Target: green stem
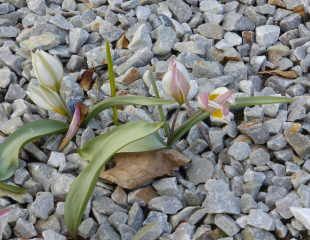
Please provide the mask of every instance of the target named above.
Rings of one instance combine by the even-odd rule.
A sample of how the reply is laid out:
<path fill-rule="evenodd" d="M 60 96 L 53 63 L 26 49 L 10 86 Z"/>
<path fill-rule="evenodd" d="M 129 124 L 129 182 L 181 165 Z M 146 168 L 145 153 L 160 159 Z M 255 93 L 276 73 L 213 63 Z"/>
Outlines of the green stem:
<path fill-rule="evenodd" d="M 170 145 L 171 140 L 174 134 L 175 128 L 176 123 L 177 119 L 178 116 L 181 108 L 179 104 L 173 119 L 172 122 L 171 127 L 170 134 L 168 138 L 167 145 Z"/>
<path fill-rule="evenodd" d="M 161 122 L 164 122 L 163 128 L 164 130 L 165 136 L 168 137 L 170 136 L 170 132 L 169 125 L 167 122 L 163 109 L 164 108 L 160 105 L 157 106 Z M 153 74 L 153 70 L 151 69 L 149 69 L 150 73 L 150 78 L 153 90 L 155 94 L 156 98 L 160 98 L 159 91 L 154 78 Z"/>
<path fill-rule="evenodd" d="M 106 53 L 108 68 L 109 83 L 110 83 L 111 96 L 114 97 L 116 96 L 116 90 L 115 75 L 113 69 L 113 61 L 111 53 L 110 44 L 107 40 L 105 45 L 106 49 Z M 113 116 L 113 123 L 116 125 L 118 125 L 118 115 L 117 108 L 115 105 L 113 108 L 112 106 Z"/>
<path fill-rule="evenodd" d="M 16 185 L 14 185 L 8 184 L 4 182 L 0 182 L 0 189 L 10 192 L 17 194 L 21 194 L 26 192 L 26 189 L 23 188 Z"/>

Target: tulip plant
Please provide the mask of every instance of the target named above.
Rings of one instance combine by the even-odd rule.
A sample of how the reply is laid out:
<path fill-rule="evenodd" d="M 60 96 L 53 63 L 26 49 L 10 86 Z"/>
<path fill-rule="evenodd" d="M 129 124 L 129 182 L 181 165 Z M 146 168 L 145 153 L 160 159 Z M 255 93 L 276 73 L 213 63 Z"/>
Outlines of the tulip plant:
<path fill-rule="evenodd" d="M 80 126 L 85 126 L 102 111 L 109 108 L 113 109 L 113 121 L 116 126 L 111 130 L 94 138 L 77 151 L 88 163 L 72 184 L 65 202 L 65 222 L 71 235 L 75 237 L 85 209 L 94 189 L 100 172 L 104 167 L 108 160 L 112 158 L 115 153 L 122 152 L 141 152 L 171 147 L 180 139 L 196 124 L 209 117 L 213 121 L 227 123 L 234 117 L 230 109 L 261 104 L 288 103 L 293 99 L 282 97 L 236 97 L 234 92 L 224 87 L 220 87 L 209 93 L 205 92 L 199 94 L 197 98 L 199 109 L 194 109 L 188 101 L 188 95 L 190 91 L 190 76 L 183 64 L 179 62 L 174 58 L 170 58 L 168 70 L 162 80 L 164 90 L 171 99 L 169 100 L 160 98 L 154 79 L 151 81 L 156 97 L 128 96 L 115 96 L 116 92 L 112 60 L 109 43 L 106 43 L 106 48 L 108 68 L 112 97 L 108 98 L 89 107 L 80 102 L 75 103 L 73 114 L 60 95 L 61 84 L 64 72 L 62 65 L 58 58 L 40 50 L 32 54 L 32 64 L 37 81 L 30 81 L 27 93 L 31 100 L 39 107 L 59 114 L 66 117 L 69 124 L 54 120 L 40 120 L 28 123 L 7 138 L 0 146 L 0 180 L 8 180 L 14 173 L 18 166 L 18 157 L 20 148 L 25 144 L 39 137 L 47 135 L 67 132 L 60 145 L 60 149 L 64 148 L 69 141 L 74 137 Z M 116 105 L 134 105 L 157 106 L 160 114 L 160 122 L 149 123 L 142 121 L 119 124 Z M 177 104 L 177 113 L 182 107 L 188 109 L 189 117 L 182 126 L 175 129 L 176 113 L 170 127 L 161 105 Z M 0 186 L 13 191 L 18 192 L 17 186 L 2 182 Z M 165 135 L 163 140 L 157 132 L 163 128 Z"/>

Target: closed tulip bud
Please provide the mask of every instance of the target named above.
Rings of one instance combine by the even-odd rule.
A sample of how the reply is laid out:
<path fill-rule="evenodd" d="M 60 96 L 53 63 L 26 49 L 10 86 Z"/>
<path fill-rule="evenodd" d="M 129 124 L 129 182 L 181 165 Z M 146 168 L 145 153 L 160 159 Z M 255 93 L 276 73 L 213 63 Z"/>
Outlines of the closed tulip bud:
<path fill-rule="evenodd" d="M 211 92 L 210 94 L 206 92 L 198 95 L 198 103 L 200 107 L 201 108 L 209 112 L 210 112 L 211 117 L 215 120 L 222 122 L 226 122 L 230 121 L 233 117 L 233 115 L 229 110 L 229 106 L 234 103 L 235 99 L 233 92 L 224 87 L 220 87 Z"/>
<path fill-rule="evenodd" d="M 64 73 L 62 64 L 57 57 L 51 55 L 42 50 L 38 50 L 34 53 L 32 53 L 32 61 L 34 72 L 40 84 L 51 89 L 55 91 L 58 91 L 60 87 L 61 81 L 63 77 L 63 73 Z"/>
<path fill-rule="evenodd" d="M 38 106 L 46 110 L 49 110 L 65 116 L 69 115 L 68 114 L 66 107 L 63 102 L 59 95 L 54 91 L 50 89 L 38 85 L 32 82 L 31 82 L 28 87 L 27 92 L 28 95 L 33 102 Z"/>
<path fill-rule="evenodd" d="M 190 87 L 189 81 L 190 79 L 189 75 L 184 65 L 174 59 L 172 59 L 169 64 L 168 70 L 165 74 L 162 81 L 165 92 L 178 102 L 180 105 L 186 102 L 188 93 L 189 93 Z"/>

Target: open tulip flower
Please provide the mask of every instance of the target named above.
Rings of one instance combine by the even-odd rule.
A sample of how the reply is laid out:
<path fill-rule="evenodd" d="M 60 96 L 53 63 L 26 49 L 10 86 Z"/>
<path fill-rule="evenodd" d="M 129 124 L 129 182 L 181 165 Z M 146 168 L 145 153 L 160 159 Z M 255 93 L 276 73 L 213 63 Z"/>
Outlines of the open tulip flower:
<path fill-rule="evenodd" d="M 211 117 L 215 120 L 222 122 L 228 122 L 233 118 L 233 114 L 229 111 L 229 106 L 234 103 L 235 99 L 233 92 L 228 89 L 224 87 L 221 87 L 216 89 L 210 93 L 205 92 L 198 95 L 198 103 L 200 107 L 201 108 L 209 112 L 210 112 Z"/>
<path fill-rule="evenodd" d="M 49 110 L 55 112 L 64 116 L 67 116 L 68 114 L 66 107 L 61 98 L 57 93 L 50 89 L 43 86 L 38 85 L 32 81 L 31 81 L 28 87 L 27 94 L 36 105 L 46 110 Z"/>
<path fill-rule="evenodd" d="M 189 81 L 190 79 L 189 74 L 183 64 L 177 61 L 173 58 L 170 62 L 169 65 L 168 70 L 165 74 L 162 81 L 165 92 L 169 95 L 181 105 L 186 102 L 188 93 L 189 93 L 190 87 Z"/>
<path fill-rule="evenodd" d="M 61 63 L 58 58 L 45 52 L 46 51 L 38 50 L 34 53 L 32 53 L 32 61 L 34 72 L 41 85 L 51 89 L 55 91 L 59 91 L 61 81 L 63 77 L 64 72 L 63 67 Z"/>

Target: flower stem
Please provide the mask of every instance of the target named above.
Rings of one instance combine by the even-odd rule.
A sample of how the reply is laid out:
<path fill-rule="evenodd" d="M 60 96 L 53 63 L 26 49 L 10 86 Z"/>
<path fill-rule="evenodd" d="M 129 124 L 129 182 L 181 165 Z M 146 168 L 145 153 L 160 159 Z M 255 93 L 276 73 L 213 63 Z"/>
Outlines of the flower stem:
<path fill-rule="evenodd" d="M 162 122 L 164 122 L 163 128 L 164 130 L 165 136 L 168 137 L 170 136 L 170 131 L 169 126 L 166 119 L 163 109 L 163 108 L 160 104 L 157 108 L 159 113 L 161 123 Z M 159 91 L 155 81 L 153 73 L 153 69 L 151 68 L 149 69 L 150 73 L 150 78 L 153 90 L 155 94 L 156 98 L 160 98 Z"/>
<path fill-rule="evenodd" d="M 168 138 L 167 145 L 170 145 L 171 140 L 174 134 L 175 127 L 176 123 L 181 107 L 179 104 L 173 119 L 172 122 L 171 127 L 170 134 Z"/>
<path fill-rule="evenodd" d="M 109 83 L 110 83 L 111 96 L 114 97 L 116 96 L 116 90 L 115 75 L 113 69 L 113 61 L 111 53 L 110 44 L 107 40 L 105 45 L 106 49 L 106 53 L 108 68 Z M 118 113 L 117 108 L 115 105 L 113 108 L 112 106 L 113 116 L 113 123 L 116 125 L 118 125 Z"/>

